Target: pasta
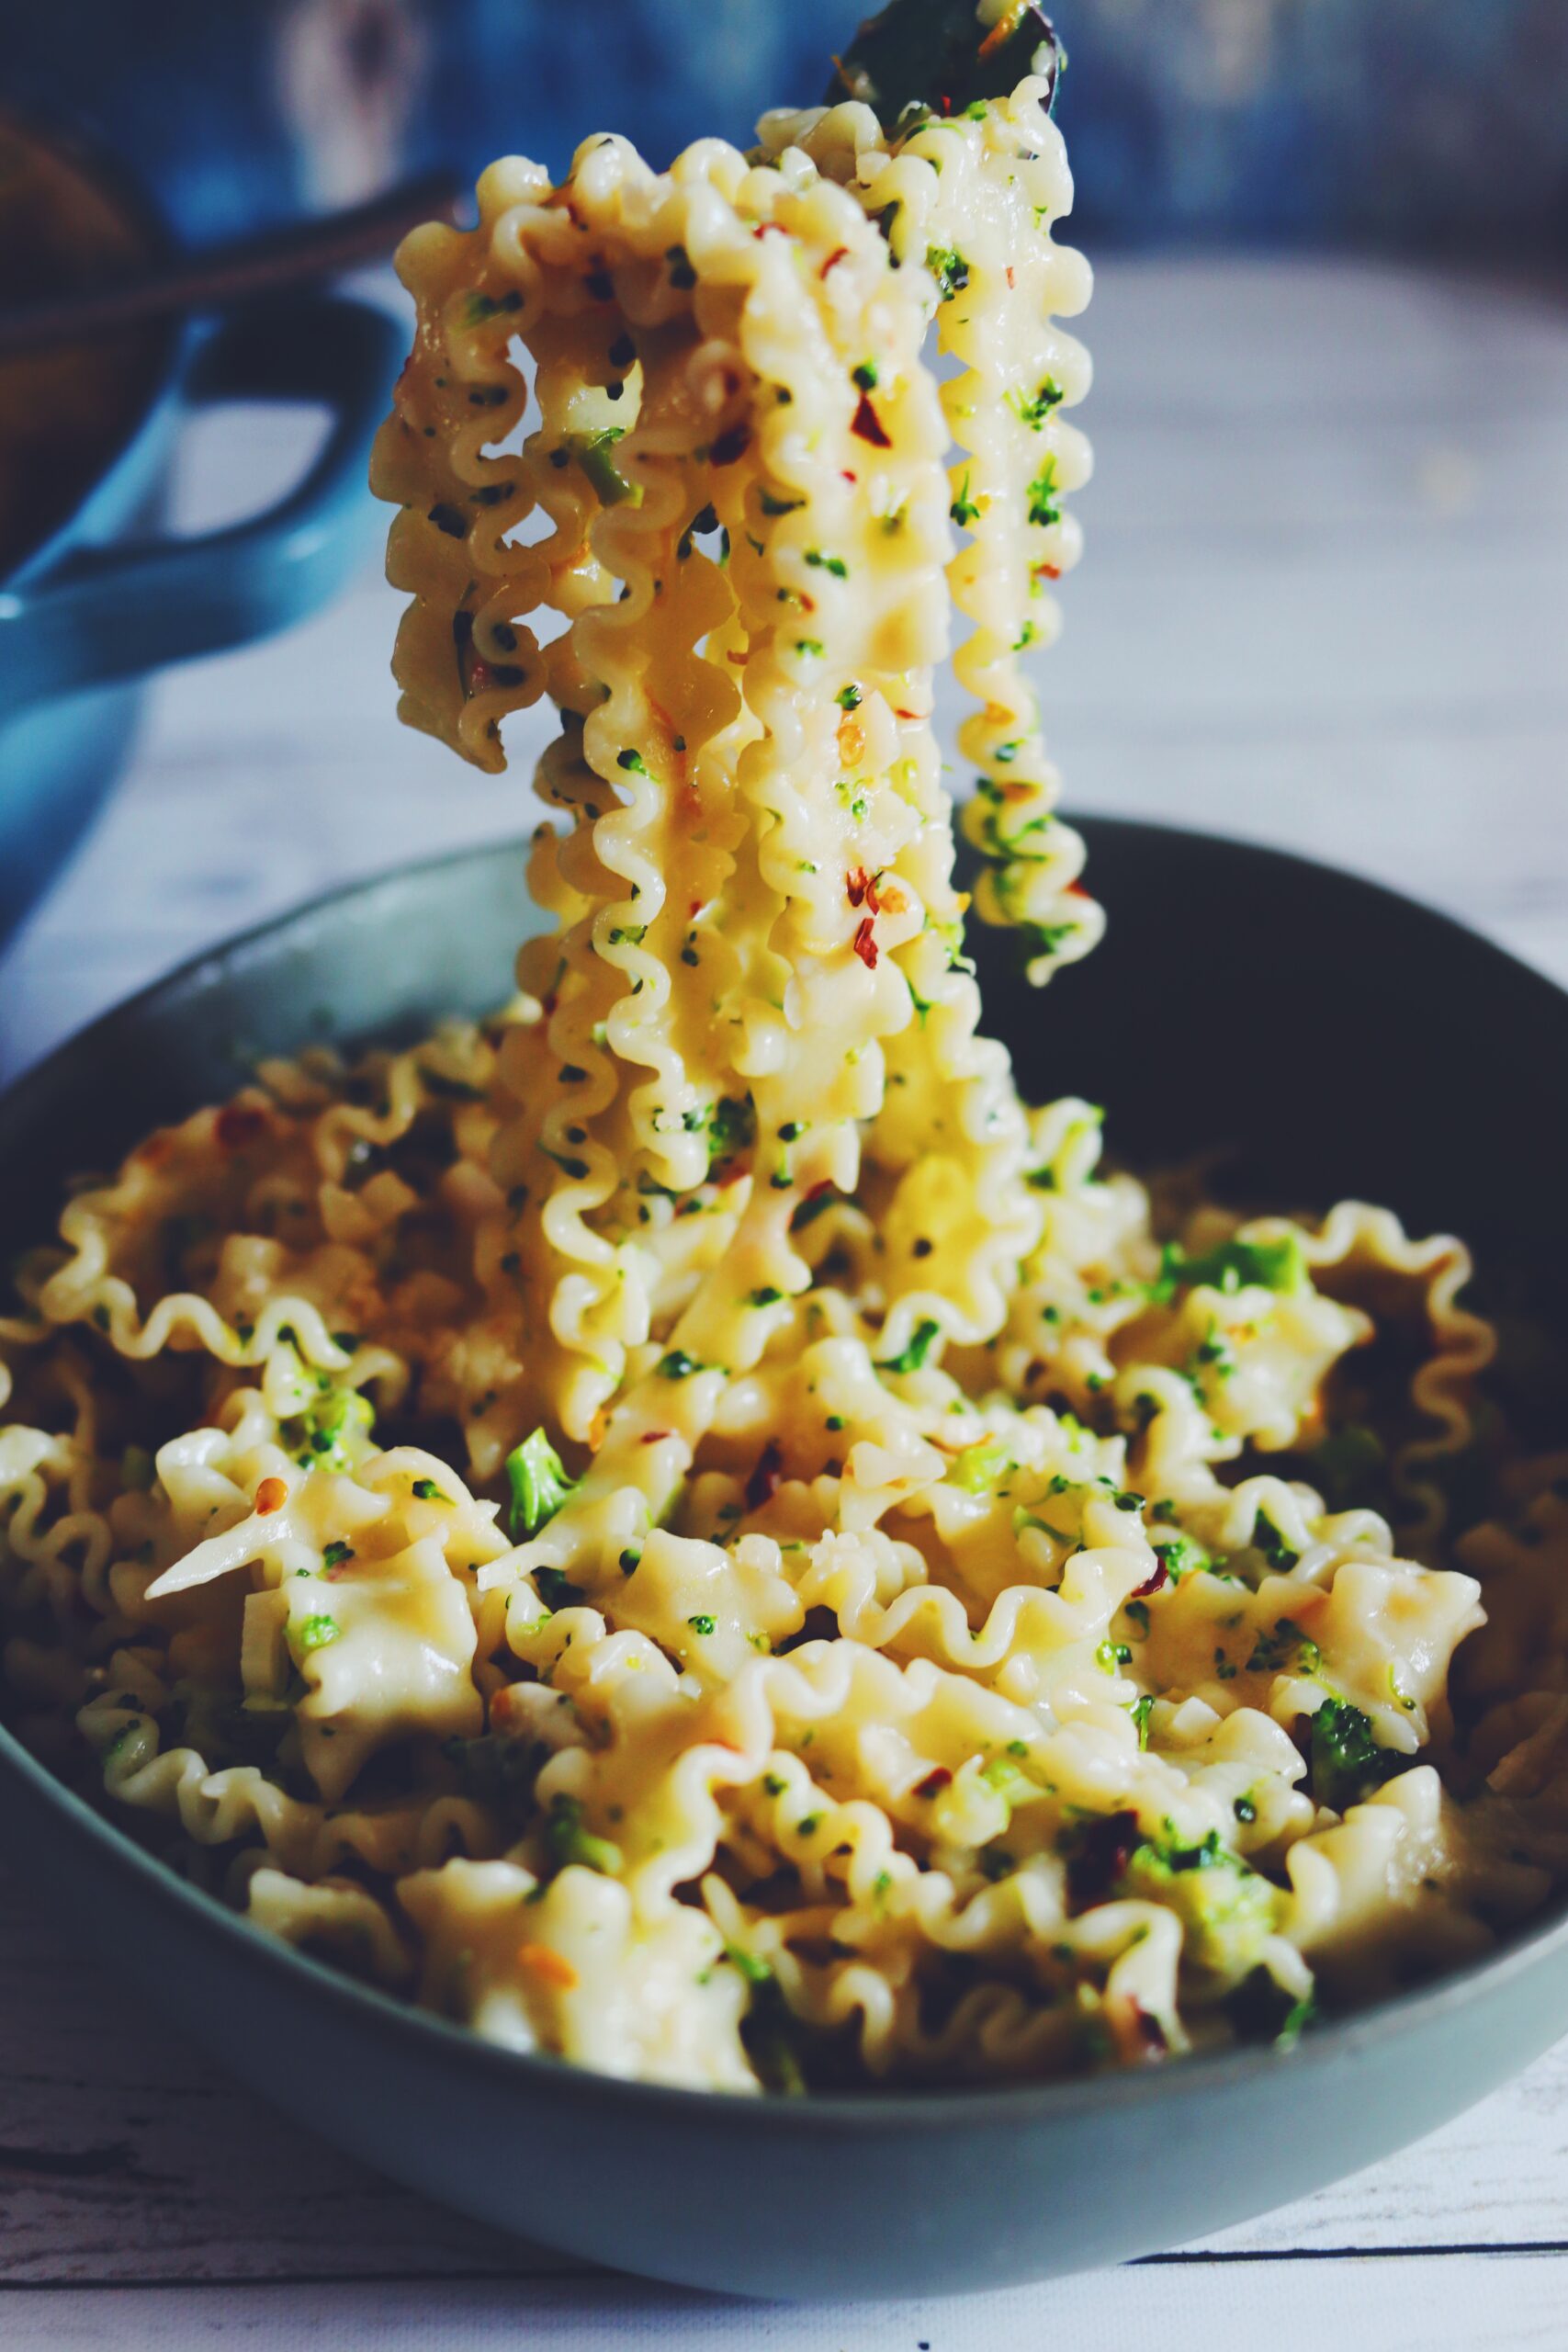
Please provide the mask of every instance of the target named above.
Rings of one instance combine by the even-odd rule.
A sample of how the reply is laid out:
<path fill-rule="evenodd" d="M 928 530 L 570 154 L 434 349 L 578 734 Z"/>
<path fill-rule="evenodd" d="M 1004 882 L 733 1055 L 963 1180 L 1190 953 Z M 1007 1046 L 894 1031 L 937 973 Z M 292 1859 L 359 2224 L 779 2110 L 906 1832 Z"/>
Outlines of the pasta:
<path fill-rule="evenodd" d="M 1043 76 L 998 98 L 884 124 L 861 99 L 764 120 L 755 155 L 706 140 L 657 175 L 619 138 L 588 141 L 560 187 L 517 160 L 485 174 L 475 231 L 422 230 L 401 254 L 419 332 L 374 472 L 391 503 L 402 715 L 484 768 L 502 766 L 505 719 L 547 695 L 558 707 L 530 884 L 552 927 L 523 947 L 512 1001 L 410 1049 L 265 1064 L 234 1101 L 159 1133 L 68 1204 L 1 1326 L 4 1661 L 17 1730 L 185 1871 L 253 1918 L 493 2038 L 623 2075 L 744 2093 L 839 2082 L 1046 2076 L 1301 2029 L 1314 2012 L 1471 1955 L 1543 1901 L 1565 1860 L 1567 1468 L 1485 1434 L 1493 1329 L 1466 1304 L 1467 1252 L 1354 1202 L 1316 1219 L 1236 1216 L 1175 1178 L 1105 1171 L 1098 1107 L 1021 1102 L 1003 1046 L 983 1035 L 931 702 L 954 607 L 978 917 L 1021 930 L 1039 981 L 1100 936 L 1021 657 L 1055 633 L 1051 583 L 1076 560 L 1087 356 L 1060 323 L 1088 300 L 1088 269 L 1055 235 L 1072 189 Z M 1485 1451 L 1491 1491 L 1460 1513 Z"/>

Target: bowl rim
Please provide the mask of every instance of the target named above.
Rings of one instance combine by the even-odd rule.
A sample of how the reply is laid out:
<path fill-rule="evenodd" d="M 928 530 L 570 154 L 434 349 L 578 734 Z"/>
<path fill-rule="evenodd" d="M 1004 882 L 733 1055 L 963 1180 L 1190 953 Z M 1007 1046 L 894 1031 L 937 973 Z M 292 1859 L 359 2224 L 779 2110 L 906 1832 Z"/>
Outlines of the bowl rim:
<path fill-rule="evenodd" d="M 1559 1895 L 1543 1914 L 1495 1948 L 1433 1978 L 1313 2025 L 1287 2050 L 1265 2041 L 1200 2050 L 1160 2064 L 1065 2078 L 941 2087 L 903 2084 L 809 2093 L 799 2098 L 677 2086 L 604 2074 L 550 2053 L 515 2050 L 337 1968 L 247 1922 L 244 1915 L 180 1876 L 39 1761 L 0 1721 L 0 1773 L 19 1780 L 112 1870 L 131 1873 L 171 1912 L 182 1912 L 199 1934 L 227 1943 L 243 1963 L 280 1975 L 386 2033 L 410 2035 L 429 2055 L 540 2096 L 569 2089 L 581 2102 L 722 2129 L 740 2119 L 764 2118 L 759 2128 L 793 2136 L 818 2132 L 875 2134 L 895 2127 L 931 2133 L 986 2126 L 1004 2130 L 1075 2118 L 1088 2111 L 1134 2112 L 1182 2094 L 1217 2096 L 1287 2067 L 1300 2074 L 1353 2064 L 1372 2045 L 1439 2027 L 1474 2002 L 1568 1949 L 1568 1901 Z M 27 1115 L 30 1097 L 92 1042 L 215 970 L 237 964 L 263 941 L 390 887 L 527 852 L 525 834 L 411 860 L 338 886 L 195 954 L 73 1033 L 0 1091 L 0 1116 Z M 1169 840 L 1298 869 L 1315 886 L 1351 890 L 1426 918 L 1437 930 L 1548 994 L 1568 1013 L 1568 989 L 1448 913 L 1379 882 L 1288 849 L 1158 820 L 1074 811 L 1067 820 L 1093 837 Z"/>

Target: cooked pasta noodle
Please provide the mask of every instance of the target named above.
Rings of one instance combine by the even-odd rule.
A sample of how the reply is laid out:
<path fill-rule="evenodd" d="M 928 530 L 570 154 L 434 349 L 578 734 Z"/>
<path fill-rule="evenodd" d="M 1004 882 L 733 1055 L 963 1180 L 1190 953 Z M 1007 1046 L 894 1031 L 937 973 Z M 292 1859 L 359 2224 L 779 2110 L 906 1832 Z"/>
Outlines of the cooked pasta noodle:
<path fill-rule="evenodd" d="M 1353 1202 L 1315 1221 L 1235 1214 L 1100 1167 L 1100 1111 L 1077 1099 L 1025 1108 L 1002 1046 L 982 1035 L 931 705 L 954 607 L 979 916 L 1023 931 L 1038 980 L 1099 936 L 1021 656 L 1055 633 L 1051 583 L 1076 560 L 1087 356 L 1058 322 L 1084 307 L 1088 269 L 1055 236 L 1072 189 L 1035 77 L 951 118 L 915 111 L 889 133 L 860 101 L 765 120 L 755 155 L 705 140 L 657 174 L 620 138 L 588 141 L 562 186 L 517 160 L 485 174 L 475 230 L 424 229 L 402 251 L 418 336 L 375 463 L 407 610 L 396 650 L 404 716 L 484 768 L 502 766 L 506 718 L 547 695 L 558 708 L 530 880 L 551 925 L 523 948 L 511 1005 L 410 1049 L 267 1064 L 234 1101 L 158 1133 L 68 1204 L 0 1330 L 12 1393 L 0 1446 L 7 1679 L 17 1729 L 62 1770 L 90 1766 L 116 1815 L 262 1926 L 524 2048 L 626 2075 L 743 2092 L 848 2079 L 1033 2077 L 1300 2028 L 1313 2009 L 1468 1955 L 1542 1900 L 1564 1860 L 1568 1669 L 1551 1616 L 1568 1550 L 1560 1465 L 1509 1460 L 1489 1517 L 1460 1533 L 1450 1505 L 1495 1339 L 1465 1301 L 1466 1251 Z M 1463 1642 L 1475 1703 L 1457 1721 L 1449 1668 Z M 1357 1383 L 1373 1333 L 1398 1374 Z"/>

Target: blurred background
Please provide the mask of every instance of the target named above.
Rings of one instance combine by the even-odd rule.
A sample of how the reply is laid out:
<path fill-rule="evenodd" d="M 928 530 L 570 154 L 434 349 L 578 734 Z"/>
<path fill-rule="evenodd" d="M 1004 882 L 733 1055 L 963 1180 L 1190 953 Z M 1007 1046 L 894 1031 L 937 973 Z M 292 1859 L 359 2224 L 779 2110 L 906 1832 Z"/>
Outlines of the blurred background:
<path fill-rule="evenodd" d="M 1066 637 L 1037 674 L 1069 807 L 1116 809 L 1287 842 L 1447 905 L 1568 978 L 1568 0 L 1058 0 L 1053 11 L 1070 60 L 1058 105 L 1078 188 L 1071 232 L 1094 260 L 1099 290 L 1083 331 L 1096 359 L 1085 568 L 1065 586 Z M 558 169 L 591 130 L 625 130 L 656 160 L 712 130 L 743 141 L 763 106 L 812 99 L 856 17 L 856 0 L 55 0 L 0 9 L 0 121 L 77 124 L 121 157 L 190 245 L 354 202 L 437 162 L 471 176 L 498 152 L 530 151 Z M 344 878 L 526 826 L 538 717 L 519 726 L 510 775 L 482 779 L 396 725 L 387 666 L 399 603 L 378 578 L 382 522 L 355 477 L 324 528 L 342 537 L 346 587 L 280 639 L 157 672 L 149 694 L 117 717 L 110 764 L 126 768 L 102 816 L 0 961 L 0 1076 L 183 955 Z M 243 397 L 179 415 L 163 510 L 177 533 L 222 526 L 285 494 L 322 439 L 321 402 Z M 36 236 L 0 206 L 0 277 L 39 275 Z M 0 545 L 0 831 L 7 795 L 5 556 Z M 385 266 L 356 281 L 372 304 L 397 311 L 401 297 Z M 1322 941 L 1281 942 L 1281 953 L 1332 954 Z M 36 728 L 78 707 L 57 696 Z"/>
<path fill-rule="evenodd" d="M 7 7 L 0 59 L 0 96 L 71 115 L 106 132 L 149 176 L 181 231 L 197 239 L 367 194 L 405 167 L 452 159 L 472 175 L 497 153 L 521 150 L 562 168 L 578 139 L 605 127 L 627 132 L 659 162 L 692 138 L 716 130 L 742 141 L 764 106 L 812 101 L 858 13 L 853 0 L 52 0 L 51 6 Z M 1562 0 L 1062 0 L 1054 11 L 1071 59 L 1059 112 L 1074 150 L 1084 234 L 1138 246 L 1199 239 L 1380 243 L 1427 251 L 1568 253 L 1568 8 Z"/>

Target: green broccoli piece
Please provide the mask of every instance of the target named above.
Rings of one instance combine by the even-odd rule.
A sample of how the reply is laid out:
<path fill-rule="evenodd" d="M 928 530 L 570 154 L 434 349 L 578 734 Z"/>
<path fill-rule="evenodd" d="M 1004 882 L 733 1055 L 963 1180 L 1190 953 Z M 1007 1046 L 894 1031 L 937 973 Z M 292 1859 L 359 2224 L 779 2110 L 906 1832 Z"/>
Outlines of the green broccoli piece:
<path fill-rule="evenodd" d="M 536 1534 L 569 1498 L 576 1483 L 568 1476 L 564 1466 L 541 1426 L 508 1455 L 505 1465 L 511 1491 L 508 1528 L 514 1543 Z"/>
<path fill-rule="evenodd" d="M 605 506 L 628 501 L 636 506 L 642 503 L 643 487 L 621 473 L 611 454 L 615 444 L 624 437 L 624 428 L 613 425 L 595 432 L 568 434 L 565 443 Z"/>
<path fill-rule="evenodd" d="M 306 1442 L 298 1457 L 304 1465 L 336 1471 L 346 1471 L 354 1465 L 353 1441 L 367 1438 L 376 1419 L 369 1400 L 355 1390 L 332 1390 L 306 1410 L 302 1418 Z"/>
<path fill-rule="evenodd" d="M 1409 1765 L 1413 1758 L 1377 1744 L 1368 1714 L 1349 1702 L 1334 1697 L 1326 1699 L 1312 1717 L 1310 1761 L 1312 1792 L 1316 1802 L 1340 1814 Z"/>
<path fill-rule="evenodd" d="M 1148 1287 L 1151 1299 L 1159 1304 L 1168 1303 L 1178 1287 L 1210 1286 L 1230 1295 L 1245 1287 L 1260 1286 L 1280 1294 L 1298 1294 L 1307 1286 L 1307 1272 L 1299 1240 L 1292 1235 L 1278 1241 L 1251 1242 L 1234 1238 L 1205 1253 L 1190 1257 L 1177 1244 L 1165 1245 L 1159 1277 Z"/>
<path fill-rule="evenodd" d="M 1275 1924 L 1278 1898 L 1276 1888 L 1222 1846 L 1216 1832 L 1211 1832 L 1199 1845 L 1183 1847 L 1172 1840 L 1143 1842 L 1131 1855 L 1122 1876 L 1122 1890 L 1128 1896 L 1161 1903 L 1177 1913 L 1185 1928 L 1184 1951 L 1186 1958 L 1207 1973 L 1238 1982 L 1256 1965 Z"/>
<path fill-rule="evenodd" d="M 585 1827 L 585 1810 L 580 1799 L 565 1794 L 556 1795 L 544 1826 L 547 1841 L 558 1868 L 575 1864 L 612 1876 L 621 1868 L 622 1855 L 618 1846 Z"/>
<path fill-rule="evenodd" d="M 1290 1616 L 1282 1616 L 1271 1629 L 1260 1633 L 1246 1665 L 1248 1671 L 1280 1672 L 1293 1662 L 1298 1672 L 1311 1675 L 1321 1663 L 1321 1649 Z"/>
<path fill-rule="evenodd" d="M 724 1097 L 715 1103 L 708 1120 L 709 1155 L 710 1169 L 735 1157 L 751 1145 L 755 1136 L 755 1114 L 750 1099 Z"/>
<path fill-rule="evenodd" d="M 895 1357 L 878 1362 L 878 1368 L 899 1374 L 911 1372 L 923 1367 L 932 1344 L 940 1334 L 940 1326 L 935 1320 L 922 1319 L 917 1323 L 912 1337 L 905 1348 Z"/>

